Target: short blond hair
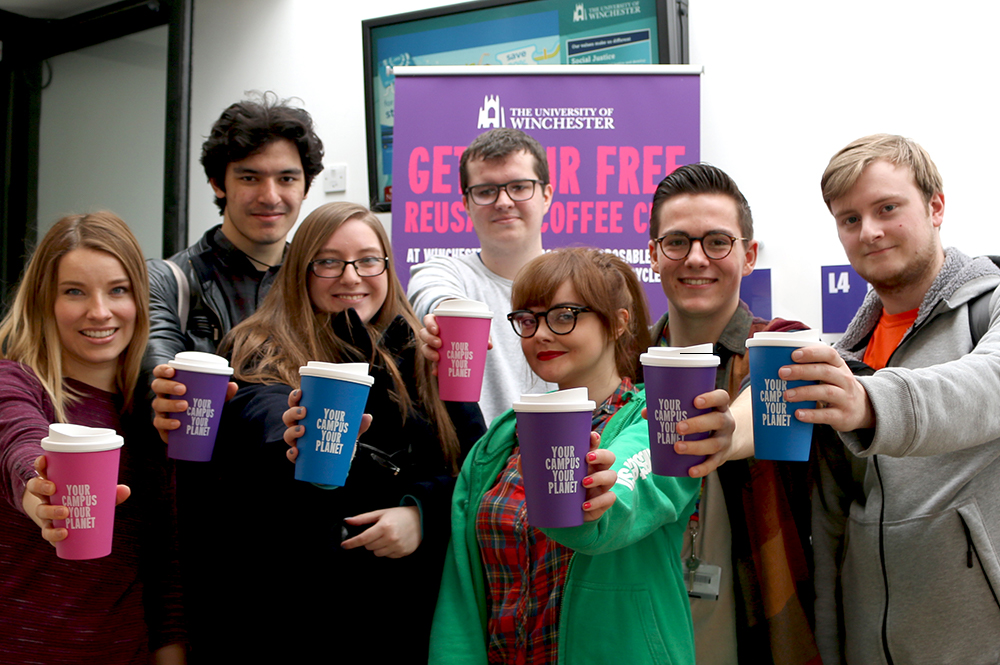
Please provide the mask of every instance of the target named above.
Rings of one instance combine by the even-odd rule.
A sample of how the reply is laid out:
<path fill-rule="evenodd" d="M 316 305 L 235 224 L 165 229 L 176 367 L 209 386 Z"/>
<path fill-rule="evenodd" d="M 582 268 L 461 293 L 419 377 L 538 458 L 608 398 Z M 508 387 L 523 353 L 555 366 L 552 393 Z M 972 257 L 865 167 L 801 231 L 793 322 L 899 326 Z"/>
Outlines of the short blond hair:
<path fill-rule="evenodd" d="M 829 209 L 832 201 L 846 194 L 854 185 L 868 166 L 875 161 L 882 160 L 898 166 L 910 167 L 917 187 L 922 193 L 926 205 L 935 194 L 943 193 L 943 183 L 941 175 L 927 151 L 913 140 L 898 135 L 875 134 L 854 140 L 834 155 L 823 174 L 821 181 L 821 187 L 824 201 Z"/>

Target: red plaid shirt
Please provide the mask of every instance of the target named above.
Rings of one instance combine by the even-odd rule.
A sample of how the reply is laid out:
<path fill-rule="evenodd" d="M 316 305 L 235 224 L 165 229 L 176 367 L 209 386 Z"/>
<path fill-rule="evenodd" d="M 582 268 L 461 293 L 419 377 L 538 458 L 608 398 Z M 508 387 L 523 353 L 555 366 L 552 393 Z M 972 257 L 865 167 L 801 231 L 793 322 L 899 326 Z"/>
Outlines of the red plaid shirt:
<path fill-rule="evenodd" d="M 540 531 L 527 524 L 523 483 L 517 468 L 519 450 L 516 445 L 506 466 L 499 475 L 497 484 L 483 495 L 478 509 L 476 532 L 481 552 L 488 597 L 489 663 L 531 664 L 554 663 L 557 659 L 559 614 L 566 576 L 573 551 L 549 539 Z M 631 399 L 635 387 L 626 377 L 612 395 L 594 411 L 593 431 L 600 433 L 617 410 Z"/>

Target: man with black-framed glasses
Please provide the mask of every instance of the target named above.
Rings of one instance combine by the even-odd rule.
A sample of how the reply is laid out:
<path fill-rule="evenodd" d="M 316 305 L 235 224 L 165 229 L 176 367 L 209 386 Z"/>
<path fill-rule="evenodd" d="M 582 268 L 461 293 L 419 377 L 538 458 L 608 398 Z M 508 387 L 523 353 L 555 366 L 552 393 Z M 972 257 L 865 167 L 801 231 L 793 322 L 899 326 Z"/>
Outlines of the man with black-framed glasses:
<path fill-rule="evenodd" d="M 541 227 L 553 195 L 545 150 L 535 139 L 518 129 L 500 128 L 486 132 L 475 139 L 462 154 L 459 170 L 464 206 L 473 223 L 481 248 L 464 255 L 435 257 L 411 268 L 408 296 L 417 314 L 423 317 L 425 327 L 421 334 L 423 353 L 432 360 L 437 360 L 440 340 L 432 310 L 445 299 L 463 298 L 487 302 L 494 314 L 491 336 L 493 346 L 487 355 L 480 406 L 487 423 L 504 411 L 524 392 L 541 392 L 556 388 L 534 377 L 527 365 L 518 338 L 504 318 L 509 310 L 513 279 L 522 266 L 543 253 Z"/>
<path fill-rule="evenodd" d="M 805 475 L 807 465 L 752 460 L 752 436 L 744 436 L 751 424 L 748 400 L 737 400 L 732 409 L 737 425 L 731 449 L 700 451 L 696 442 L 687 444 L 689 454 L 715 453 L 705 463 L 692 468 L 693 475 L 703 477 L 701 498 L 690 523 L 682 551 L 687 569 L 718 583 L 718 596 L 690 594 L 698 665 L 752 662 L 808 663 L 818 658 L 810 623 L 812 612 L 811 598 L 798 596 L 800 589 L 809 589 L 809 496 Z M 669 309 L 650 332 L 655 344 L 677 346 L 712 343 L 720 361 L 715 388 L 726 390 L 734 401 L 749 370 L 745 340 L 757 331 L 787 331 L 805 328 L 800 322 L 756 318 L 739 296 L 741 280 L 753 271 L 758 253 L 749 205 L 732 178 L 718 168 L 705 164 L 691 164 L 677 169 L 659 184 L 651 208 L 649 252 L 653 270 L 659 274 Z M 771 648 L 771 637 L 779 635 L 784 637 Z"/>

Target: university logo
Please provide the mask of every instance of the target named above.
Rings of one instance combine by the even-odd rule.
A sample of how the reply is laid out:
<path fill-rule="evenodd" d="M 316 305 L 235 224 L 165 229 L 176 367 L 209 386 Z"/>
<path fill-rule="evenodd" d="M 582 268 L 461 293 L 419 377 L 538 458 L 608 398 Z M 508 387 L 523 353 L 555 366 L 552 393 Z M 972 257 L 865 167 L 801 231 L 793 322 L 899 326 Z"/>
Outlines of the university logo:
<path fill-rule="evenodd" d="M 577 3 L 574 10 L 573 17 L 573 22 L 585 21 L 587 17 L 585 13 L 584 4 L 582 3 Z"/>
<path fill-rule="evenodd" d="M 479 109 L 478 120 L 478 129 L 488 129 L 506 127 L 504 111 L 500 105 L 499 96 L 486 96 L 484 99 L 484 105 Z"/>

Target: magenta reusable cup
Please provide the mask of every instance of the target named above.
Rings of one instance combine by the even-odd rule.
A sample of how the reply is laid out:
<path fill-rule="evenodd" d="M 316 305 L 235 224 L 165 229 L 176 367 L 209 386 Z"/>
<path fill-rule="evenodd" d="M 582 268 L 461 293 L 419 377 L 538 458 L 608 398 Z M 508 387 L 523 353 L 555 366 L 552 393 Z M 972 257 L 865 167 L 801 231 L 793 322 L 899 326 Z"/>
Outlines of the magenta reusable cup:
<path fill-rule="evenodd" d="M 120 450 L 124 439 L 112 429 L 93 428 L 69 424 L 58 423 L 49 425 L 49 436 L 41 439 L 41 446 L 45 452 L 47 478 L 55 484 L 57 492 L 48 499 L 51 505 L 65 505 L 71 514 L 64 520 L 53 520 L 53 527 L 67 529 L 68 535 L 63 541 L 54 544 L 58 558 L 75 560 L 100 558 L 111 554 L 112 547 Z"/>
<path fill-rule="evenodd" d="M 433 311 L 440 331 L 439 336 L 442 341 L 438 366 L 438 384 L 440 398 L 445 401 L 476 402 L 480 400 L 489 335 L 493 314 L 486 303 L 472 300 L 453 299 L 444 301 Z"/>
<path fill-rule="evenodd" d="M 688 347 L 651 347 L 639 357 L 643 366 L 650 445 L 651 466 L 654 474 L 666 476 L 687 477 L 689 469 L 705 460 L 707 456 L 680 454 L 675 452 L 674 445 L 679 441 L 693 441 L 708 438 L 712 433 L 704 432 L 681 436 L 676 433 L 676 423 L 713 410 L 694 408 L 693 398 L 715 389 L 717 369 L 721 359 L 712 353 L 713 344 L 702 344 Z"/>
<path fill-rule="evenodd" d="M 167 364 L 175 369 L 174 380 L 185 385 L 187 390 L 183 396 L 172 396 L 172 398 L 185 400 L 188 404 L 187 410 L 173 416 L 182 423 L 179 428 L 168 433 L 168 457 L 179 460 L 206 462 L 211 460 L 230 378 L 233 372 L 226 359 L 217 355 L 201 352 L 180 352 Z"/>
<path fill-rule="evenodd" d="M 295 464 L 295 479 L 310 482 L 325 489 L 341 487 L 345 484 L 353 457 L 359 428 L 374 377 L 368 376 L 368 363 L 331 363 L 312 361 L 300 369 L 302 395 L 300 405 L 306 408 L 306 417 L 300 423 L 304 428 L 304 432 L 297 442 L 298 454 Z"/>
<path fill-rule="evenodd" d="M 520 401 L 513 403 L 516 418 L 528 523 L 535 527 L 569 527 L 583 524 L 586 489 L 581 483 L 587 475 L 586 456 L 590 448 L 590 438 L 595 402 L 588 400 L 587 388 L 575 388 L 539 395 L 522 394 Z"/>
<path fill-rule="evenodd" d="M 794 416 L 795 409 L 815 409 L 815 402 L 785 402 L 783 395 L 785 390 L 815 383 L 810 381 L 785 381 L 778 376 L 778 370 L 783 366 L 792 365 L 791 354 L 797 348 L 812 345 L 821 345 L 818 331 L 812 330 L 790 332 L 758 332 L 746 342 L 749 354 L 751 402 L 753 425 L 755 458 L 765 460 L 790 461 L 808 461 L 814 424 L 800 421 Z"/>

